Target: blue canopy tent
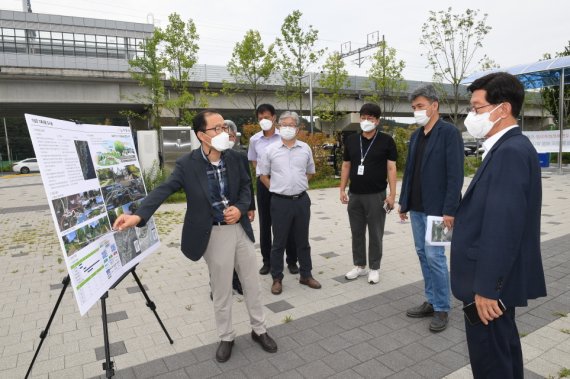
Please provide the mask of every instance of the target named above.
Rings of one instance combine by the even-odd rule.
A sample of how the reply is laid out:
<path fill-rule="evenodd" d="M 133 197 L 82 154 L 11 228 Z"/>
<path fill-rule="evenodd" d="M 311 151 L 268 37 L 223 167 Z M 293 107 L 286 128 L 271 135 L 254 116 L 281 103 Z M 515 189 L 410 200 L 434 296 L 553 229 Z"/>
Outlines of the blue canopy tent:
<path fill-rule="evenodd" d="M 479 72 L 475 73 L 464 79 L 461 83 L 467 85 L 479 78 L 493 72 L 507 72 L 516 76 L 522 83 L 526 89 L 537 89 L 546 87 L 559 86 L 559 123 L 560 139 L 558 157 L 558 168 L 562 173 L 562 158 L 563 136 L 565 108 L 564 99 L 564 88 L 567 83 L 570 83 L 570 56 L 565 56 L 557 58 L 535 62 L 530 64 L 523 64 L 504 69 L 497 69 Z"/>

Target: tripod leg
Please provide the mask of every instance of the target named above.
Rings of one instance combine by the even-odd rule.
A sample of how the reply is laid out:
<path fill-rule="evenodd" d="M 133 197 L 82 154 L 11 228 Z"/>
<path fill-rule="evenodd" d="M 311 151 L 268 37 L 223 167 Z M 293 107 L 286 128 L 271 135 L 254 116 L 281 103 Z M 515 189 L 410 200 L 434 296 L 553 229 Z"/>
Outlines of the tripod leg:
<path fill-rule="evenodd" d="M 104 344 L 105 356 L 106 360 L 103 364 L 103 368 L 106 372 L 106 378 L 112 378 L 114 375 L 114 370 L 113 363 L 110 358 L 110 350 L 108 330 L 107 316 L 106 307 L 106 298 L 109 296 L 107 291 L 101 298 L 102 318 L 103 326 Z"/>
<path fill-rule="evenodd" d="M 156 310 L 156 306 L 154 302 L 151 301 L 135 271 L 134 267 L 131 271 L 142 293 L 146 300 L 146 305 L 152 310 L 169 341 L 172 345 L 174 342 L 170 336 L 164 325 L 161 320 Z"/>
<path fill-rule="evenodd" d="M 30 365 L 25 376 L 26 379 L 28 378 L 37 357 L 44 341 L 47 336 L 50 327 L 64 294 L 70 282 L 70 278 L 68 274 L 62 281 L 63 286 L 57 301 L 51 314 L 45 329 L 40 333 L 40 342 L 37 348 Z"/>

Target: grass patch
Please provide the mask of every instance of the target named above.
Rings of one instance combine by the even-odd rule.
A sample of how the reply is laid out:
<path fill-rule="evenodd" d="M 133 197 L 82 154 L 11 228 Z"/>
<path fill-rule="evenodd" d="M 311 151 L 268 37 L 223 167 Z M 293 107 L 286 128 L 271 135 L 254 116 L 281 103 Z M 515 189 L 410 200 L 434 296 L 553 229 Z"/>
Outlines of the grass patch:
<path fill-rule="evenodd" d="M 528 334 L 529 333 L 519 333 L 519 337 L 522 338 L 526 337 Z"/>
<path fill-rule="evenodd" d="M 566 334 L 570 334 L 570 329 L 561 329 L 561 332 Z"/>
<path fill-rule="evenodd" d="M 558 318 L 567 317 L 567 314 L 566 313 L 557 311 L 558 312 L 553 312 L 552 315 L 555 316 L 560 317 Z"/>
<path fill-rule="evenodd" d="M 290 315 L 286 315 L 282 321 L 284 323 L 288 323 L 292 321 L 293 321 L 293 317 Z"/>
<path fill-rule="evenodd" d="M 569 369 L 565 367 L 558 372 L 559 378 L 561 378 L 570 377 L 570 369 Z"/>
<path fill-rule="evenodd" d="M 340 185 L 340 180 L 339 178 L 329 177 L 325 177 L 327 178 L 322 178 L 316 179 L 310 182 L 309 184 L 309 188 L 312 189 L 330 188 L 339 187 Z"/>

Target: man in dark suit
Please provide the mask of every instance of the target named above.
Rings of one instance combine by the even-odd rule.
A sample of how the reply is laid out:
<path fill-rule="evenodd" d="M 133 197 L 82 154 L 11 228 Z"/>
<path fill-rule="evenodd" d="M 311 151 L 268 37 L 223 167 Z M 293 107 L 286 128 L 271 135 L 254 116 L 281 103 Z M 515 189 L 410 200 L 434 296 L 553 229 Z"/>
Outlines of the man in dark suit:
<path fill-rule="evenodd" d="M 430 332 L 442 332 L 447 326 L 451 302 L 448 267 L 444 246 L 431 246 L 425 240 L 428 216 L 442 216 L 445 227 L 452 228 L 456 210 L 459 204 L 464 176 L 463 168 L 464 150 L 462 139 L 457 127 L 439 118 L 439 101 L 437 93 L 432 84 L 417 88 L 410 96 L 410 100 L 418 128 L 411 136 L 399 203 L 401 220 L 406 220 L 409 210 L 415 248 L 419 259 L 424 281 L 424 289 L 426 300 L 423 304 L 407 310 L 406 315 L 413 318 L 432 317 L 429 327 Z"/>
<path fill-rule="evenodd" d="M 527 300 L 547 295 L 540 251 L 541 190 L 541 174 L 536 150 L 517 125 L 517 119 L 524 100 L 524 88 L 517 78 L 507 73 L 493 73 L 476 80 L 467 88 L 472 94 L 470 111 L 465 121 L 468 132 L 476 138 L 485 138 L 483 161 L 465 193 L 457 211 L 451 247 L 451 285 L 454 296 L 466 305 L 474 301 L 480 321 L 473 324 L 465 320 L 468 349 L 474 378 L 522 378 L 524 374 L 520 340 L 515 321 L 515 306 L 527 306 Z M 507 307 L 505 311 L 501 310 L 499 300 Z"/>
<path fill-rule="evenodd" d="M 242 155 L 230 149 L 228 130 L 221 115 L 211 110 L 199 112 L 193 121 L 193 128 L 201 143 L 201 147 L 179 158 L 172 174 L 167 180 L 148 195 L 134 215 L 121 215 L 115 222 L 113 228 L 121 230 L 134 226 L 142 227 L 162 203 L 173 193 L 181 189 L 185 190 L 187 201 L 187 210 L 184 221 L 181 245 L 182 253 L 195 262 L 203 256 L 208 266 L 214 303 L 214 314 L 219 336 L 221 340 L 216 353 L 216 359 L 220 362 L 225 362 L 230 358 L 235 336 L 231 318 L 232 296 L 232 273 L 235 268 L 242 282 L 246 306 L 249 313 L 252 329 L 251 338 L 265 350 L 272 353 L 277 351 L 277 345 L 266 332 L 265 319 L 260 296 L 260 286 L 256 268 L 256 260 L 253 243 L 254 239 L 253 232 L 247 213 L 251 202 L 250 179 Z"/>

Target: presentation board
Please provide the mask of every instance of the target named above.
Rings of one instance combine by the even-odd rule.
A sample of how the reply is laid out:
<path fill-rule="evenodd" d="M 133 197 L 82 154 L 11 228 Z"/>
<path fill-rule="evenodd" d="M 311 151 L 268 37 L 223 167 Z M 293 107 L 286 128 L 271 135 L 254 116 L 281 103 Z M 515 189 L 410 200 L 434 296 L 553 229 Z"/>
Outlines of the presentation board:
<path fill-rule="evenodd" d="M 122 232 L 112 231 L 112 226 L 118 215 L 134 213 L 146 195 L 146 191 L 130 128 L 112 126 L 83 124 L 26 114 L 26 120 L 40 170 L 47 198 L 73 290 L 81 315 L 85 314 L 113 284 L 133 267 L 158 248 L 160 243 L 156 226 L 152 217 L 144 228 L 132 228 Z"/>

